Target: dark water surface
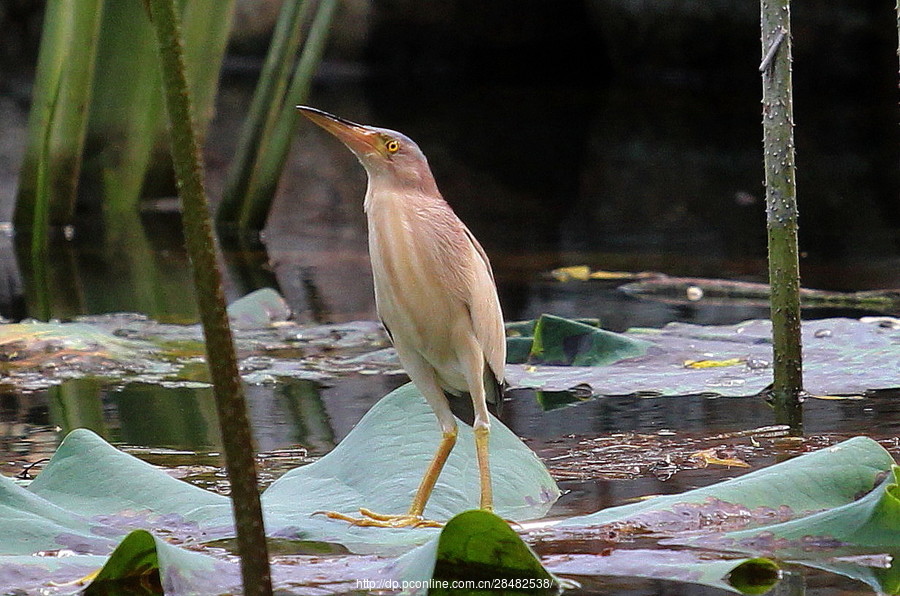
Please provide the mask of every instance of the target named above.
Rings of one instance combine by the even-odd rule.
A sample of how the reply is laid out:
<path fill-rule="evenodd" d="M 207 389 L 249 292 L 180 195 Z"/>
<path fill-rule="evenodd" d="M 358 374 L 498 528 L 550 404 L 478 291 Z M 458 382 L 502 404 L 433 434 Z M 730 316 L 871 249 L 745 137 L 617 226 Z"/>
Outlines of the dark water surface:
<path fill-rule="evenodd" d="M 632 298 L 603 283 L 552 282 L 546 272 L 564 265 L 757 281 L 766 279 L 765 239 L 758 98 L 751 92 L 619 84 L 593 90 L 500 85 L 455 88 L 447 84 L 398 87 L 348 85 L 324 80 L 309 103 L 354 120 L 399 129 L 419 141 L 447 198 L 491 255 L 507 320 L 529 319 L 544 313 L 600 318 L 606 328 L 659 327 L 673 320 L 718 325 L 767 316 L 764 306 L 676 304 Z M 505 422 L 543 456 L 567 492 L 553 513 L 560 515 L 592 511 L 648 494 L 678 492 L 731 477 L 743 471 L 720 467 L 669 469 L 664 458 L 673 443 L 747 447 L 751 439 L 741 433 L 774 424 L 772 411 L 760 398 L 600 398 L 544 412 L 532 392 L 515 391 L 508 404 Z M 875 95 L 869 105 L 836 94 L 797 97 L 803 285 L 836 291 L 900 288 L 900 208 L 898 204 L 898 132 L 884 97 Z M 345 148 L 306 124 L 301 129 L 261 245 L 225 250 L 227 292 L 231 300 L 261 286 L 279 287 L 301 322 L 375 319 L 362 209 L 365 173 Z M 0 393 L 0 467 L 9 475 L 51 453 L 64 432 L 83 425 L 205 487 L 222 488 L 218 433 L 210 390 L 135 384 L 111 388 L 91 379 L 34 394 Z M 197 317 L 176 215 L 148 207 L 141 221 L 100 224 L 92 218 L 75 227 L 73 239 L 54 242 L 49 290 L 55 318 L 110 312 L 141 312 L 159 320 L 190 323 Z M 400 376 L 359 376 L 339 379 L 326 386 L 298 380 L 248 388 L 251 416 L 266 481 L 333 448 L 375 401 L 406 380 Z M 884 392 L 858 400 L 809 400 L 804 407 L 809 445 L 824 445 L 855 433 L 873 436 L 896 454 L 900 407 L 897 394 Z M 218 196 L 251 86 L 235 77 L 226 81 L 206 151 L 211 196 Z M 636 473 L 592 467 L 585 478 L 573 477 L 563 463 L 589 441 L 612 436 L 660 448 L 638 457 Z M 7 228 L 0 235 L 0 315 L 15 320 L 29 316 L 34 292 L 26 265 L 16 262 Z M 772 594 L 814 594 L 865 594 L 849 580 L 809 572 L 788 576 Z M 720 594 L 718 590 L 658 582 L 619 580 L 585 587 L 586 592 L 616 594 Z M 796 454 L 798 444 L 786 439 L 749 455 L 753 469 Z M 7 129 L 21 134 L 25 108 L 0 96 Z M 0 216 L 10 210 L 8 167 L 0 186 Z M 876 314 L 862 311 L 807 310 L 806 317 Z M 18 148 L 5 143 L 2 157 L 15 163 Z"/>
<path fill-rule="evenodd" d="M 805 439 L 788 437 L 785 428 L 774 426 L 772 409 L 759 398 L 714 398 L 698 396 L 659 398 L 623 397 L 592 399 L 544 412 L 533 391 L 511 391 L 503 420 L 543 458 L 565 492 L 550 516 L 580 515 L 650 495 L 677 493 L 721 481 L 861 433 L 877 439 L 896 456 L 900 454 L 900 395 L 896 392 L 877 392 L 862 399 L 832 400 L 811 399 L 805 403 Z M 111 389 L 93 380 L 68 381 L 61 387 L 29 395 L 4 394 L 0 407 L 0 466 L 6 475 L 18 474 L 28 462 L 37 462 L 32 474 L 42 469 L 40 459 L 51 455 L 60 437 L 70 429 L 85 425 L 139 457 L 168 469 L 170 473 L 212 491 L 228 490 L 222 466 L 212 393 L 209 389 L 166 388 L 136 383 Z M 377 399 L 405 380 L 402 376 L 379 377 L 361 376 L 341 379 L 326 387 L 305 381 L 289 381 L 266 387 L 248 386 L 252 425 L 260 448 L 260 477 L 265 485 L 293 467 L 307 463 L 330 450 Z M 661 581 L 616 579 L 586 581 L 583 594 L 721 594 L 719 590 Z M 851 580 L 796 568 L 777 591 L 799 582 L 811 594 L 870 594 Z M 565 553 L 594 553 L 600 544 L 556 541 L 535 546 L 542 557 Z M 713 447 L 724 457 L 736 457 L 751 467 L 697 466 L 690 454 Z"/>
<path fill-rule="evenodd" d="M 557 266 L 588 265 L 594 269 L 661 272 L 671 275 L 765 281 L 767 272 L 758 90 L 619 82 L 596 88 L 465 83 L 448 79 L 407 82 L 405 88 L 389 84 L 353 84 L 325 77 L 308 103 L 354 120 L 401 130 L 417 141 L 427 155 L 444 196 L 480 240 L 492 259 L 507 320 L 530 318 L 541 313 L 602 317 L 609 328 L 663 324 L 672 320 L 720 324 L 763 315 L 765 310 L 712 309 L 636 302 L 586 286 L 546 284 L 543 275 Z M 803 285 L 833 290 L 874 290 L 900 287 L 900 136 L 894 122 L 895 97 L 874 88 L 865 99 L 840 93 L 819 97 L 797 90 L 797 137 Z M 365 187 L 365 172 L 346 148 L 307 122 L 302 122 L 265 230 L 264 247 L 240 246 L 228 251 L 230 299 L 263 285 L 278 285 L 302 320 L 337 321 L 374 318 L 362 199 Z M 156 318 L 196 318 L 178 223 L 163 183 L 146 203 L 141 221 L 117 218 L 104 226 L 86 203 L 83 218 L 51 254 L 51 292 L 55 316 L 122 311 L 144 312 Z M 252 88 L 252 81 L 226 76 L 206 147 L 209 195 L 217 202 Z M 0 95 L 4 115 L 0 153 L 0 221 L 11 216 L 27 103 Z M 8 226 L 0 230 L 0 315 L 15 319 L 29 315 L 28 266 L 15 260 Z"/>

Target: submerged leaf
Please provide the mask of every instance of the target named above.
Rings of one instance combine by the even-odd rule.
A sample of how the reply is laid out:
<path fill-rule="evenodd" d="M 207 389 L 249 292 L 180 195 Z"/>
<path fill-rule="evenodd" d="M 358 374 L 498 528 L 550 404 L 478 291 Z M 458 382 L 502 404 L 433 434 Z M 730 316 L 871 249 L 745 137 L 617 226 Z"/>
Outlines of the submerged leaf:
<path fill-rule="evenodd" d="M 507 367 L 507 380 L 513 388 L 525 387 L 550 391 L 563 391 L 577 385 L 590 387 L 595 395 L 627 395 L 650 391 L 658 395 L 685 395 L 709 393 L 726 396 L 755 396 L 772 383 L 771 321 L 753 320 L 734 325 L 712 326 L 671 323 L 660 329 L 633 329 L 618 336 L 628 340 L 641 340 L 651 346 L 643 355 L 627 357 L 606 366 L 586 365 L 582 362 L 570 362 L 575 366 L 553 366 L 541 365 L 534 367 L 512 364 Z M 860 394 L 870 390 L 899 387 L 900 379 L 897 370 L 900 359 L 900 331 L 851 319 L 825 319 L 802 322 L 804 353 L 804 384 L 807 391 L 816 395 Z M 711 354 L 719 361 L 739 360 L 743 363 L 725 367 L 685 368 L 684 361 L 709 359 Z M 558 337 L 548 349 L 551 354 L 566 353 Z M 566 363 L 561 357 L 552 362 Z"/>
<path fill-rule="evenodd" d="M 46 367 L 55 362 L 62 363 L 77 356 L 83 359 L 82 364 L 89 368 L 93 363 L 106 361 L 123 364 L 150 356 L 157 350 L 148 343 L 123 338 L 96 326 L 80 323 L 45 323 L 34 321 L 25 323 L 0 324 L 0 346 L 3 356 L 4 367 L 13 370 L 21 368 Z M 142 363 L 134 368 L 144 368 Z"/>
<path fill-rule="evenodd" d="M 720 367 L 736 366 L 744 363 L 746 361 L 737 357 L 724 360 L 711 360 L 707 359 L 701 360 L 686 360 L 683 367 L 696 369 Z"/>
<path fill-rule="evenodd" d="M 586 281 L 590 279 L 591 273 L 590 268 L 585 265 L 579 265 L 577 266 L 570 266 L 558 268 L 551 271 L 550 274 L 553 278 L 560 282 L 577 281 Z"/>
<path fill-rule="evenodd" d="M 646 272 L 639 273 L 616 271 L 605 271 L 601 270 L 591 271 L 589 267 L 585 265 L 577 265 L 558 268 L 550 271 L 550 276 L 559 282 L 598 280 L 610 280 L 615 281 L 641 279 L 650 277 L 651 278 L 662 275 L 658 273 Z"/>
<path fill-rule="evenodd" d="M 709 449 L 701 450 L 691 455 L 692 458 L 699 459 L 708 465 L 719 465 L 731 467 L 737 467 L 748 468 L 751 466 L 742 460 L 734 458 L 720 458 L 715 448 L 711 448 Z"/>
<path fill-rule="evenodd" d="M 509 363 L 505 375 L 510 387 L 564 392 L 577 385 L 592 395 L 692 395 L 755 396 L 772 383 L 771 322 L 763 320 L 746 321 L 735 325 L 709 326 L 672 323 L 661 329 L 633 329 L 621 334 L 598 329 L 596 320 L 571 320 L 545 315 L 540 320 L 507 324 Z M 182 366 L 194 362 L 203 337 L 198 326 L 162 325 L 135 314 L 82 317 L 79 323 L 54 323 L 0 324 L 0 371 L 10 373 L 6 380 L 17 388 L 31 390 L 52 386 L 72 377 L 95 376 L 124 380 L 137 378 L 149 382 L 174 382 L 182 380 Z M 366 370 L 395 373 L 399 367 L 392 350 L 382 350 L 387 340 L 375 321 L 306 327 L 287 322 L 262 329 L 237 329 L 234 336 L 246 382 L 258 383 L 280 378 L 322 379 Z M 900 386 L 896 371 L 900 356 L 900 329 L 852 319 L 828 319 L 802 322 L 805 389 L 815 396 L 860 395 L 867 391 Z M 685 361 L 694 361 L 693 367 L 685 367 Z"/>

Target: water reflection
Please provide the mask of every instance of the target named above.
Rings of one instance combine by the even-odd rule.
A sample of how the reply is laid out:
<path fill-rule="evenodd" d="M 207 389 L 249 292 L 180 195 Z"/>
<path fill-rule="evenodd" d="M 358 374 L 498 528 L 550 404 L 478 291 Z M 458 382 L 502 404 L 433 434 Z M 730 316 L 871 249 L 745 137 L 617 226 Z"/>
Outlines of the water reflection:
<path fill-rule="evenodd" d="M 462 86 L 442 81 L 410 81 L 402 94 L 393 86 L 343 84 L 332 80 L 317 87 L 312 103 L 355 120 L 390 126 L 410 134 L 425 149 L 445 196 L 491 254 L 507 319 L 523 319 L 546 311 L 566 316 L 596 316 L 601 309 L 612 328 L 680 320 L 725 323 L 766 313 L 690 306 L 675 307 L 620 299 L 598 304 L 596 284 L 547 284 L 541 274 L 560 265 L 586 264 L 596 268 L 755 280 L 766 278 L 757 99 L 753 94 L 675 88 L 657 89 L 621 83 L 598 89 L 546 88 L 492 84 Z M 340 321 L 375 318 L 362 208 L 365 175 L 353 156 L 311 126 L 300 126 L 265 232 L 264 245 L 226 242 L 227 289 L 230 299 L 262 286 L 278 286 L 303 321 Z M 900 287 L 895 175 L 878 165 L 896 151 L 895 133 L 866 136 L 879 112 L 837 97 L 823 97 L 804 109 L 809 122 L 823 121 L 821 114 L 842 113 L 841 119 L 828 119 L 828 143 L 820 143 L 810 128 L 797 141 L 806 166 L 801 168 L 802 236 L 804 282 L 809 287 L 850 290 Z M 184 297 L 192 293 L 177 220 L 170 202 L 155 200 L 141 218 L 89 216 L 76 224 L 72 242 L 59 237 L 52 245 L 44 283 L 37 284 L 27 258 L 16 262 L 8 236 L 0 242 L 0 315 L 15 319 L 46 314 L 55 317 L 114 311 L 136 311 L 172 321 L 196 317 L 196 308 Z M 218 197 L 253 85 L 239 77 L 225 78 L 206 150 L 210 196 Z"/>
<path fill-rule="evenodd" d="M 247 387 L 246 392 L 250 408 L 250 420 L 254 430 L 254 436 L 261 449 L 268 451 L 292 445 L 301 445 L 313 454 L 324 454 L 331 450 L 336 444 L 331 423 L 322 398 L 321 386 L 311 381 L 301 380 L 291 380 L 280 383 L 274 387 L 254 386 Z"/>
<path fill-rule="evenodd" d="M 25 395 L 7 394 L 0 402 L 0 447 L 9 458 L 17 441 L 28 443 L 35 453 L 14 455 L 22 461 L 52 452 L 56 439 L 72 428 L 85 426 L 118 443 L 204 452 L 219 450 L 213 396 L 209 388 L 169 387 L 137 383 L 112 388 L 95 379 L 79 379 L 41 393 Z M 747 429 L 749 419 L 756 425 L 770 424 L 775 418 L 763 401 L 750 398 L 712 398 L 703 395 L 666 398 L 621 397 L 589 399 L 545 412 L 533 391 L 513 391 L 504 415 L 505 422 L 553 466 L 553 454 L 574 446 L 579 440 L 626 432 L 670 438 L 710 437 Z M 247 387 L 251 422 L 261 451 L 301 446 L 318 455 L 329 451 L 353 426 L 372 404 L 404 379 L 400 376 L 358 376 L 338 380 L 327 387 L 300 379 Z M 551 513 L 563 515 L 594 511 L 651 494 L 677 493 L 735 476 L 743 471 L 712 465 L 705 469 L 680 470 L 672 475 L 642 475 L 629 479 L 598 478 L 560 483 L 567 493 Z M 900 434 L 900 403 L 895 392 L 885 392 L 857 401 L 810 400 L 806 405 L 808 432 L 830 436 L 829 441 L 862 432 L 879 439 L 896 454 L 900 446 L 887 440 Z M 725 594 L 721 590 L 656 580 L 597 578 L 586 581 L 581 594 Z M 839 586 L 848 594 L 869 594 L 856 581 L 809 569 L 791 567 L 773 593 L 789 595 Z M 849 564 L 825 570 L 857 579 L 883 591 L 894 579 L 893 569 L 872 569 Z M 207 457 L 175 454 L 168 460 L 164 453 L 155 453 L 152 461 L 171 468 L 211 463 Z M 796 453 L 789 448 L 759 453 L 752 462 L 754 467 L 771 464 Z M 41 438 L 49 425 L 59 429 L 49 445 Z M 27 421 L 14 428 L 6 424 L 14 419 Z M 218 479 L 214 467 L 206 484 Z M 7 476 L 20 471 L 3 469 Z"/>
<path fill-rule="evenodd" d="M 803 569 L 798 566 L 788 566 L 782 570 L 782 576 L 781 581 L 768 593 L 774 596 L 803 596 L 806 594 L 807 580 Z M 829 577 L 833 583 L 834 577 L 829 575 Z M 842 583 L 851 583 L 846 581 Z"/>
<path fill-rule="evenodd" d="M 133 445 L 164 447 L 201 451 L 221 449 L 214 399 L 211 388 L 170 388 L 160 391 L 156 385 L 132 383 L 108 393 L 106 402 L 111 406 L 110 421 L 118 427 L 117 442 Z"/>
<path fill-rule="evenodd" d="M 3 394 L 1 421 L 16 421 L 34 428 L 57 427 L 60 437 L 76 427 L 90 428 L 108 440 L 119 443 L 199 451 L 220 449 L 213 394 L 208 387 L 163 386 L 145 383 L 132 383 L 112 388 L 100 379 L 74 379 L 42 392 L 21 395 L 13 393 Z M 747 420 L 753 420 L 753 429 L 776 424 L 771 407 L 760 398 L 727 398 L 705 395 L 670 397 L 629 396 L 584 398 L 554 402 L 547 411 L 535 391 L 528 390 L 511 391 L 503 411 L 503 422 L 538 451 L 560 449 L 570 442 L 622 433 L 692 438 L 720 436 L 748 430 Z M 377 400 L 407 380 L 403 376 L 359 375 L 337 379 L 326 386 L 308 380 L 286 379 L 274 383 L 246 386 L 251 419 L 260 452 L 302 446 L 315 456 L 327 453 L 342 439 Z M 807 434 L 840 438 L 863 433 L 879 440 L 891 451 L 900 451 L 900 402 L 897 390 L 870 393 L 865 399 L 810 399 L 804 404 Z"/>
<path fill-rule="evenodd" d="M 72 380 L 47 390 L 47 399 L 49 410 L 49 418 L 60 429 L 62 436 L 77 428 L 89 428 L 109 441 L 110 436 L 108 432 L 102 404 L 102 397 L 104 390 L 102 383 L 96 379 L 87 378 Z"/>
<path fill-rule="evenodd" d="M 18 319 L 28 316 L 40 319 L 69 319 L 81 314 L 116 312 L 140 312 L 160 321 L 179 322 L 193 322 L 198 318 L 196 303 L 184 297 L 192 295 L 192 279 L 180 232 L 170 224 L 180 225 L 177 219 L 155 218 L 145 221 L 137 217 L 122 216 L 105 225 L 95 222 L 78 230 L 71 241 L 60 235 L 53 238 L 48 247 L 46 268 L 36 271 L 28 266 L 29 258 L 27 247 L 9 242 L 0 244 L 0 250 L 18 250 L 19 260 L 18 268 L 22 273 L 22 282 L 6 279 L 7 288 L 18 287 L 23 294 L 6 307 L 7 311 L 0 314 Z M 18 310 L 16 303 L 24 305 L 24 309 Z"/>

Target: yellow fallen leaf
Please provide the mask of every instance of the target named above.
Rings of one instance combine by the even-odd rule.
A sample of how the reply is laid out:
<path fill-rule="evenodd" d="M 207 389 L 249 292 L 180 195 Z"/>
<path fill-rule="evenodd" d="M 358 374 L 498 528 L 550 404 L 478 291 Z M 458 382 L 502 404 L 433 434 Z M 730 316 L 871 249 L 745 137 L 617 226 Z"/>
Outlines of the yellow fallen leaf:
<path fill-rule="evenodd" d="M 741 364 L 745 362 L 745 359 L 739 358 L 731 358 L 733 359 L 719 360 L 687 360 L 682 363 L 685 368 L 701 369 L 708 368 L 733 366 Z"/>
<path fill-rule="evenodd" d="M 555 269 L 551 271 L 551 275 L 558 281 L 565 282 L 573 280 L 578 281 L 585 281 L 589 279 L 591 274 L 589 266 L 584 265 L 578 266 L 569 266 Z"/>
<path fill-rule="evenodd" d="M 641 274 L 630 273 L 632 272 L 606 271 L 599 270 L 590 273 L 590 279 L 615 280 L 629 280 L 638 278 Z"/>
<path fill-rule="evenodd" d="M 690 457 L 693 459 L 699 459 L 705 462 L 706 465 L 721 465 L 731 467 L 750 467 L 750 465 L 740 459 L 732 458 L 725 458 L 725 459 L 718 457 L 715 447 L 693 453 Z"/>
<path fill-rule="evenodd" d="M 591 271 L 589 266 L 584 265 L 577 265 L 558 268 L 551 271 L 550 275 L 559 282 L 598 280 L 631 280 L 649 277 L 657 277 L 659 274 L 647 272 L 637 273 L 617 271 L 605 271 L 603 270 Z"/>

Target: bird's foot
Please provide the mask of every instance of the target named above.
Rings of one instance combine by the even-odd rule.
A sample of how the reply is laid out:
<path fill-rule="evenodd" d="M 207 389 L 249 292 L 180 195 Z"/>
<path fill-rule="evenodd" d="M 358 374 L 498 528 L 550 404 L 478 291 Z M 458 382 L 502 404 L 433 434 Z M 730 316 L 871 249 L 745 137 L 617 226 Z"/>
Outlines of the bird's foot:
<path fill-rule="evenodd" d="M 379 514 L 365 508 L 360 508 L 360 518 L 333 511 L 315 511 L 313 515 L 320 514 L 332 519 L 345 521 L 355 526 L 371 527 L 402 528 L 443 527 L 443 522 L 426 519 L 419 515 L 407 513 L 403 514 Z"/>

